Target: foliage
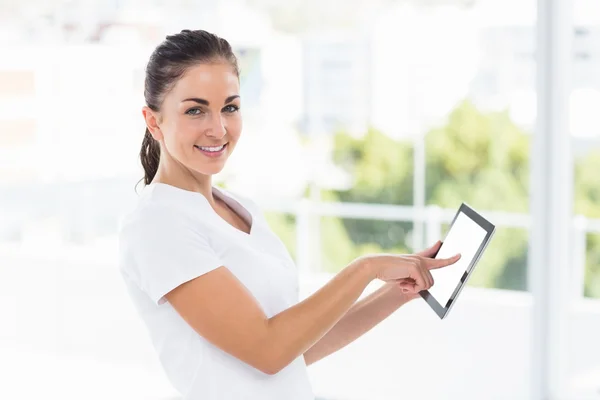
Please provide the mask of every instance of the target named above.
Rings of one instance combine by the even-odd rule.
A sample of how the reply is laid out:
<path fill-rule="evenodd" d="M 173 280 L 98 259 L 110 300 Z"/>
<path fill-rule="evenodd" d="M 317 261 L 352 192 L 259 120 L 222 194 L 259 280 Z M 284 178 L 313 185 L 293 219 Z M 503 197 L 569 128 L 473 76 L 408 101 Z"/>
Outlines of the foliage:
<path fill-rule="evenodd" d="M 470 101 L 464 101 L 452 110 L 443 124 L 428 131 L 425 136 L 426 156 L 426 203 L 455 210 L 463 201 L 481 211 L 494 210 L 528 214 L 529 196 L 529 172 L 530 136 L 511 121 L 508 112 L 480 112 Z M 342 132 L 335 135 L 333 157 L 335 163 L 355 179 L 351 189 L 343 191 L 323 191 L 323 199 L 327 201 L 411 205 L 413 197 L 413 151 L 411 142 L 393 139 L 374 129 L 370 129 L 363 137 L 355 138 Z M 409 249 L 412 223 L 325 217 L 321 219 L 322 267 L 329 272 L 338 271 L 354 258 L 364 253 L 381 252 L 403 253 L 419 249 Z M 527 265 L 528 231 L 517 228 L 499 228 L 492 242 L 470 281 L 470 285 L 523 290 L 527 288 Z M 575 212 L 594 218 L 600 218 L 600 182 L 597 177 L 600 170 L 600 151 L 595 151 L 578 160 L 575 167 Z M 586 279 L 585 295 L 600 297 L 600 235 L 588 235 Z M 289 242 L 291 233 L 284 231 L 290 227 L 281 230 Z"/>

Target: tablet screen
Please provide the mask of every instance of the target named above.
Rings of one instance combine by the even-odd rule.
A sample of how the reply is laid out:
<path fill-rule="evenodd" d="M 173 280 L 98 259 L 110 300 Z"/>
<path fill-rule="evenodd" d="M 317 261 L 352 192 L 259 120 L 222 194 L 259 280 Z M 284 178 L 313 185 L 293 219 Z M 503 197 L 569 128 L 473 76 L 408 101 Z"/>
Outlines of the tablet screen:
<path fill-rule="evenodd" d="M 431 271 L 434 280 L 434 284 L 429 290 L 430 294 L 437 300 L 442 307 L 446 306 L 448 301 L 452 295 L 464 273 L 466 271 L 476 255 L 477 251 L 483 242 L 486 236 L 487 231 L 462 212 L 459 212 L 439 251 L 436 258 L 448 258 L 460 253 L 461 257 L 455 264 Z"/>

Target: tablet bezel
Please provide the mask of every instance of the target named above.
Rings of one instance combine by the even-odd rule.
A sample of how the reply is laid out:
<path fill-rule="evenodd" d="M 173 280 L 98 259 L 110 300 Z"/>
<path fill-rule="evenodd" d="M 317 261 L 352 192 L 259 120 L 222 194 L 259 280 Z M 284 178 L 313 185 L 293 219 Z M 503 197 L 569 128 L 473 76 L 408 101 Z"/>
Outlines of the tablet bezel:
<path fill-rule="evenodd" d="M 474 269 L 488 245 L 495 232 L 495 226 L 467 204 L 463 202 L 456 213 L 451 223 L 446 236 L 448 235 L 458 216 L 462 212 L 486 231 L 486 235 L 475 255 L 464 272 L 454 291 L 445 306 L 441 305 L 428 290 L 421 291 L 419 294 L 441 319 L 447 317 L 458 296 L 466 285 Z M 435 258 L 437 254 L 432 257 Z"/>

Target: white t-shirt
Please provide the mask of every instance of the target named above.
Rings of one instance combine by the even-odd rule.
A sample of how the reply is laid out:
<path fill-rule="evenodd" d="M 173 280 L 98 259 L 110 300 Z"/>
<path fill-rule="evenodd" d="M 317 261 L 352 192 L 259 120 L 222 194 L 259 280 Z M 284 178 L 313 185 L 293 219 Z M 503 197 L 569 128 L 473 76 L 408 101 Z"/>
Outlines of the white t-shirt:
<path fill-rule="evenodd" d="M 213 187 L 213 194 L 224 201 L 251 224 L 250 235 L 234 227 L 216 213 L 203 195 L 161 183 L 153 183 L 144 188 L 136 208 L 122 220 L 120 231 L 120 270 L 131 298 L 147 328 L 162 365 L 171 383 L 183 396 L 184 400 L 248 399 L 265 400 L 273 399 L 300 400 L 314 399 L 304 360 L 302 355 L 274 376 L 265 374 L 214 346 L 190 327 L 163 296 L 181 284 L 222 266 L 228 268 L 247 288 L 256 299 L 269 318 L 299 302 L 298 276 L 296 267 L 285 246 L 271 230 L 257 206 L 252 201 Z"/>

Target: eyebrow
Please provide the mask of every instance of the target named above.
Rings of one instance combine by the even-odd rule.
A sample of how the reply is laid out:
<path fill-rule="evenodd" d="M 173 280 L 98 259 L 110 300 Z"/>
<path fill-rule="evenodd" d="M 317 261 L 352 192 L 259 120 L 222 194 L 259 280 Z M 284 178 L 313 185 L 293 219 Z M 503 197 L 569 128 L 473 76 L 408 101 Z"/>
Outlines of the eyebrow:
<path fill-rule="evenodd" d="M 208 106 L 209 106 L 210 103 L 207 100 L 199 98 L 189 98 L 182 100 L 182 103 L 187 101 L 191 101 Z M 241 97 L 238 95 L 232 95 L 225 99 L 224 105 L 225 104 L 229 103 L 235 99 Z"/>

